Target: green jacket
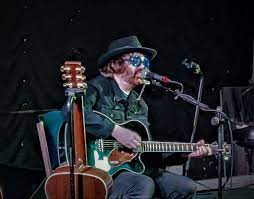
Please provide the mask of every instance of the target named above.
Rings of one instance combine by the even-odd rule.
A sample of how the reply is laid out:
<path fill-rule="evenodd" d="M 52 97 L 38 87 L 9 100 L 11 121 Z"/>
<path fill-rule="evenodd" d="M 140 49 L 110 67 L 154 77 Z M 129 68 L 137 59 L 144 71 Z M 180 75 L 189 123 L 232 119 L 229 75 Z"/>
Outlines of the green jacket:
<path fill-rule="evenodd" d="M 131 119 L 135 119 L 140 121 L 148 127 L 149 126 L 148 117 L 148 108 L 146 104 L 143 99 L 137 101 L 138 93 L 133 90 L 130 93 L 127 97 L 121 90 L 115 81 L 111 78 L 106 78 L 100 75 L 95 78 L 89 81 L 84 101 L 86 132 L 96 137 L 106 138 L 110 136 L 114 128 L 115 124 L 109 120 L 102 116 L 98 114 L 93 112 L 93 110 L 100 112 L 106 115 L 116 123 L 122 123 Z"/>

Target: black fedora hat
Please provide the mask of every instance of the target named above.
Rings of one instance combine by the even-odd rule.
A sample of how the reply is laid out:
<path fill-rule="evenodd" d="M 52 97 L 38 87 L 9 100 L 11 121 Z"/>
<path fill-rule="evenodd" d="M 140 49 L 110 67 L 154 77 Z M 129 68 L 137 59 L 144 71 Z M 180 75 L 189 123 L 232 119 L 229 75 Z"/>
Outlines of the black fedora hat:
<path fill-rule="evenodd" d="M 151 60 L 156 56 L 157 52 L 156 50 L 150 48 L 142 47 L 137 37 L 138 36 L 128 36 L 126 37 L 120 38 L 113 41 L 112 41 L 108 47 L 107 52 L 101 56 L 98 60 L 98 64 L 101 68 L 102 67 L 111 59 L 126 53 L 131 52 L 138 52 L 142 53 L 148 57 Z"/>

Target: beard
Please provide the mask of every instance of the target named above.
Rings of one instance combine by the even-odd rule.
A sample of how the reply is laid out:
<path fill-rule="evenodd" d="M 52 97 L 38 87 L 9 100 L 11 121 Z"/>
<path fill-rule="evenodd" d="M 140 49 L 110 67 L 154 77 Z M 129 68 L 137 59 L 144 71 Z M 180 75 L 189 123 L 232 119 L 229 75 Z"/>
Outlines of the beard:
<path fill-rule="evenodd" d="M 135 68 L 135 70 L 130 69 L 132 68 L 127 67 L 125 71 L 123 72 L 121 76 L 124 81 L 129 83 L 131 86 L 135 87 L 139 85 L 140 83 L 141 75 L 141 71 L 143 71 L 138 68 Z"/>

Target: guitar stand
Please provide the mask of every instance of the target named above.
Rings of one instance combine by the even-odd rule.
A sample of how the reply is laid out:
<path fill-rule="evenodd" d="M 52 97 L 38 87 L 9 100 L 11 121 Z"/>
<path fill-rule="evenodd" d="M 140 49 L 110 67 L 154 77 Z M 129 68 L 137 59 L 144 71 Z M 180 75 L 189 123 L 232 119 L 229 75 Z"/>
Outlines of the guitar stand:
<path fill-rule="evenodd" d="M 84 90 L 79 88 L 70 88 L 72 89 L 67 88 L 65 91 L 65 95 L 69 97 L 68 98 L 66 104 L 66 120 L 68 125 L 70 142 L 69 143 L 69 152 L 70 156 L 69 160 L 70 172 L 70 182 L 71 198 L 74 199 L 75 197 L 75 192 L 74 175 L 74 171 L 75 153 L 75 149 L 73 148 L 74 144 L 74 139 L 73 115 L 72 116 L 73 110 L 73 101 L 74 101 L 76 97 L 80 97 L 80 96 L 84 95 Z"/>

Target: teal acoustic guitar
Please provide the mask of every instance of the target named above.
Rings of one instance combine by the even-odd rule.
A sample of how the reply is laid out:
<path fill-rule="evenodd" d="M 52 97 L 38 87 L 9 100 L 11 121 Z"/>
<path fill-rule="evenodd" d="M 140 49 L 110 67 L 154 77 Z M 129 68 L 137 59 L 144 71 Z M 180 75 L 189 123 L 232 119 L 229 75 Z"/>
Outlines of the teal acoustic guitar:
<path fill-rule="evenodd" d="M 145 166 L 142 160 L 141 155 L 145 152 L 192 152 L 198 149 L 198 145 L 195 143 L 166 142 L 154 141 L 150 141 L 148 130 L 145 125 L 141 122 L 137 120 L 130 120 L 125 122 L 121 124 L 117 124 L 105 115 L 99 112 L 93 111 L 105 117 L 114 123 L 118 125 L 132 130 L 140 134 L 141 137 L 149 141 L 142 141 L 141 146 L 133 150 L 127 148 L 115 140 L 112 139 L 108 140 L 98 139 L 88 142 L 88 165 L 107 171 L 111 176 L 122 170 L 127 170 L 136 173 L 143 173 L 145 170 Z M 211 154 L 216 154 L 218 148 L 216 144 L 207 144 L 204 146 L 211 148 Z M 224 155 L 231 155 L 231 149 L 230 145 L 224 144 L 223 149 Z"/>

